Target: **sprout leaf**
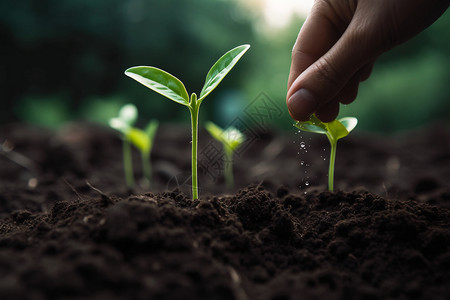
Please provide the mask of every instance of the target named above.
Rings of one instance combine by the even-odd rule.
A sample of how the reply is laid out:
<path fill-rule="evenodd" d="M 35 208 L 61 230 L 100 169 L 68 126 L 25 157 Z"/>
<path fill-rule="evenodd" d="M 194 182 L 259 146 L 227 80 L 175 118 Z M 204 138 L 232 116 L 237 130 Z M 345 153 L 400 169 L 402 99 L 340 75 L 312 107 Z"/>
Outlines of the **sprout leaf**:
<path fill-rule="evenodd" d="M 206 77 L 205 83 L 200 94 L 198 101 L 202 101 L 208 94 L 214 90 L 223 79 L 230 71 L 250 47 L 250 45 L 242 45 L 232 49 L 223 55 L 211 68 L 208 73 Z"/>
<path fill-rule="evenodd" d="M 145 131 L 150 140 L 153 141 L 157 130 L 159 126 L 159 124 L 158 120 L 155 119 L 150 122 L 149 123 L 145 129 Z"/>
<path fill-rule="evenodd" d="M 145 131 L 142 130 L 137 128 L 131 128 L 128 133 L 127 137 L 132 143 L 137 148 L 142 152 L 144 153 L 148 153 L 151 147 L 151 142 L 148 136 Z"/>
<path fill-rule="evenodd" d="M 183 83 L 178 79 L 174 76 L 160 69 L 154 67 L 142 66 L 138 66 L 136 67 L 132 67 L 126 70 L 125 73 L 128 76 L 134 79 L 145 86 L 162 95 L 180 104 L 184 105 L 189 106 L 189 97 L 185 87 Z"/>
<path fill-rule="evenodd" d="M 356 126 L 358 122 L 358 120 L 356 118 L 352 117 L 345 117 L 338 120 L 342 123 L 342 124 L 347 130 L 350 133 Z"/>

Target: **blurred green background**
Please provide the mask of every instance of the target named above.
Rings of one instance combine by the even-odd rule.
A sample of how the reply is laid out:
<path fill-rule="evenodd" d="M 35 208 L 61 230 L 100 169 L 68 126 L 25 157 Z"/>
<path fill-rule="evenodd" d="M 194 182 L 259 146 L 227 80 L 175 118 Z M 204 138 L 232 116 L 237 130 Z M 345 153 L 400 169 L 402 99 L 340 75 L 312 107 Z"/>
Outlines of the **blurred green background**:
<path fill-rule="evenodd" d="M 222 54 L 237 45 L 249 43 L 252 47 L 235 68 L 203 104 L 200 121 L 208 119 L 224 125 L 241 115 L 247 106 L 262 93 L 279 108 L 282 114 L 269 120 L 276 126 L 283 129 L 293 129 L 285 104 L 286 84 L 290 63 L 290 52 L 312 0 L 70 0 L 8 0 L 0 2 L 0 124 L 22 121 L 55 128 L 72 120 L 86 120 L 104 123 L 111 117 L 116 115 L 121 105 L 131 102 L 138 106 L 142 122 L 155 118 L 163 122 L 189 122 L 189 115 L 185 108 L 147 89 L 123 74 L 126 68 L 137 65 L 152 65 L 164 69 L 184 82 L 189 93 L 201 91 L 207 71 Z M 358 98 L 354 103 L 341 109 L 341 115 L 354 115 L 360 120 L 359 130 L 391 132 L 418 127 L 438 119 L 450 120 L 450 16 L 448 12 L 432 26 L 415 38 L 381 57 L 376 64 L 371 78 L 361 86 Z"/>

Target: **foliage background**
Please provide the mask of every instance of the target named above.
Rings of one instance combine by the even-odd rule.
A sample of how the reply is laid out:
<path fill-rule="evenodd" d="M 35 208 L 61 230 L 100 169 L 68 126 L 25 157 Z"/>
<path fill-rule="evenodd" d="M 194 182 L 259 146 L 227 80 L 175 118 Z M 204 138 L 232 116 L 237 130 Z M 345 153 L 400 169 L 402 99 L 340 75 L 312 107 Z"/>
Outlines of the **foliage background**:
<path fill-rule="evenodd" d="M 23 121 L 51 127 L 56 127 L 73 120 L 81 119 L 104 123 L 117 112 L 121 105 L 131 102 L 138 106 L 142 123 L 156 117 L 163 122 L 188 122 L 189 115 L 184 108 L 154 93 L 122 74 L 125 69 L 135 65 L 152 65 L 164 69 L 184 82 L 189 92 L 200 92 L 208 69 L 224 52 L 239 44 L 250 43 L 252 47 L 235 68 L 203 105 L 201 117 L 225 125 L 241 113 L 250 102 L 263 91 L 282 111 L 283 115 L 274 121 L 274 126 L 285 129 L 292 129 L 292 122 L 285 106 L 286 83 L 290 64 L 291 49 L 303 21 L 301 17 L 292 18 L 285 27 L 272 27 L 265 21 L 261 1 L 226 0 L 17 0 L 0 1 L 0 123 Z M 358 98 L 354 103 L 342 108 L 341 115 L 353 115 L 360 119 L 359 129 L 371 131 L 390 132 L 421 126 L 437 119 L 450 120 L 450 16 L 448 12 L 432 26 L 415 38 L 381 57 L 377 63 L 370 79 L 361 86 Z M 282 0 L 277 5 L 284 5 Z"/>

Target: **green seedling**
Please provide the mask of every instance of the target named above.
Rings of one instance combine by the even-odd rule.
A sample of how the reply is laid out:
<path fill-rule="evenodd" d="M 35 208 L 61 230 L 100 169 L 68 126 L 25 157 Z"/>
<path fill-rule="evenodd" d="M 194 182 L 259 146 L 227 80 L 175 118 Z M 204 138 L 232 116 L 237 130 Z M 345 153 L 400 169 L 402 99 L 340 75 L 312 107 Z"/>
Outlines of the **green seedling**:
<path fill-rule="evenodd" d="M 123 136 L 123 159 L 126 182 L 128 187 L 134 187 L 134 182 L 131 151 L 131 144 L 135 146 L 139 151 L 141 155 L 142 164 L 142 168 L 146 184 L 148 186 L 151 182 L 151 170 L 150 153 L 152 148 L 155 135 L 159 124 L 157 120 L 153 120 L 146 126 L 144 130 L 133 127 L 133 126 L 137 119 L 138 113 L 136 106 L 132 104 L 126 104 L 120 109 L 118 117 L 110 119 L 109 124 L 111 127 L 121 132 Z"/>
<path fill-rule="evenodd" d="M 126 70 L 125 74 L 154 91 L 180 104 L 188 107 L 191 115 L 192 137 L 192 195 L 193 199 L 198 199 L 197 163 L 198 127 L 199 106 L 202 102 L 218 85 L 250 47 L 249 45 L 241 45 L 225 53 L 212 67 L 208 73 L 203 87 L 198 98 L 194 92 L 189 96 L 184 85 L 179 79 L 168 73 L 160 69 L 149 66 L 140 66 L 132 67 Z"/>
<path fill-rule="evenodd" d="M 244 136 L 239 130 L 234 127 L 229 127 L 224 130 L 211 122 L 206 122 L 205 127 L 212 137 L 221 143 L 223 147 L 225 157 L 224 166 L 224 174 L 227 187 L 234 187 L 234 180 L 232 163 L 233 159 L 233 152 L 242 144 L 244 140 Z"/>
<path fill-rule="evenodd" d="M 342 138 L 347 136 L 356 126 L 358 122 L 356 118 L 352 117 L 347 117 L 327 123 L 321 121 L 313 114 L 309 120 L 305 122 L 300 122 L 298 121 L 293 125 L 301 130 L 314 133 L 325 134 L 329 141 L 331 146 L 329 167 L 328 180 L 328 185 L 329 191 L 333 191 L 334 187 L 334 168 L 336 155 L 337 141 Z"/>
<path fill-rule="evenodd" d="M 131 147 L 131 143 L 128 134 L 129 131 L 137 120 L 137 108 L 131 104 L 127 104 L 120 109 L 118 117 L 112 118 L 109 121 L 109 126 L 117 130 L 122 133 L 123 147 L 123 161 L 126 183 L 128 187 L 133 187 L 134 185 L 133 168 L 132 164 Z"/>

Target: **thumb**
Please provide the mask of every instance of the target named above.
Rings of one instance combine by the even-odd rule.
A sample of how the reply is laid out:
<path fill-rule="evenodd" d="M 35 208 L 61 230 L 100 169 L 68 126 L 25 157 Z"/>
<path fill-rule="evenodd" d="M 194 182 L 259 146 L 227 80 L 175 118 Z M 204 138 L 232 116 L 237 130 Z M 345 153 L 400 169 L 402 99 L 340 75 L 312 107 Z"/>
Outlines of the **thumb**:
<path fill-rule="evenodd" d="M 287 93 L 287 105 L 290 113 L 293 118 L 300 121 L 305 121 L 309 119 L 310 115 L 318 111 L 327 111 L 331 107 L 334 115 L 331 119 L 335 118 L 338 112 L 339 102 L 343 102 L 338 96 L 349 85 L 358 85 L 363 78 L 359 79 L 360 70 L 375 59 L 380 51 L 376 51 L 376 38 L 367 33 L 360 25 L 357 26 L 357 21 L 356 15 L 339 40 L 323 55 L 298 76 L 292 84 Z"/>

